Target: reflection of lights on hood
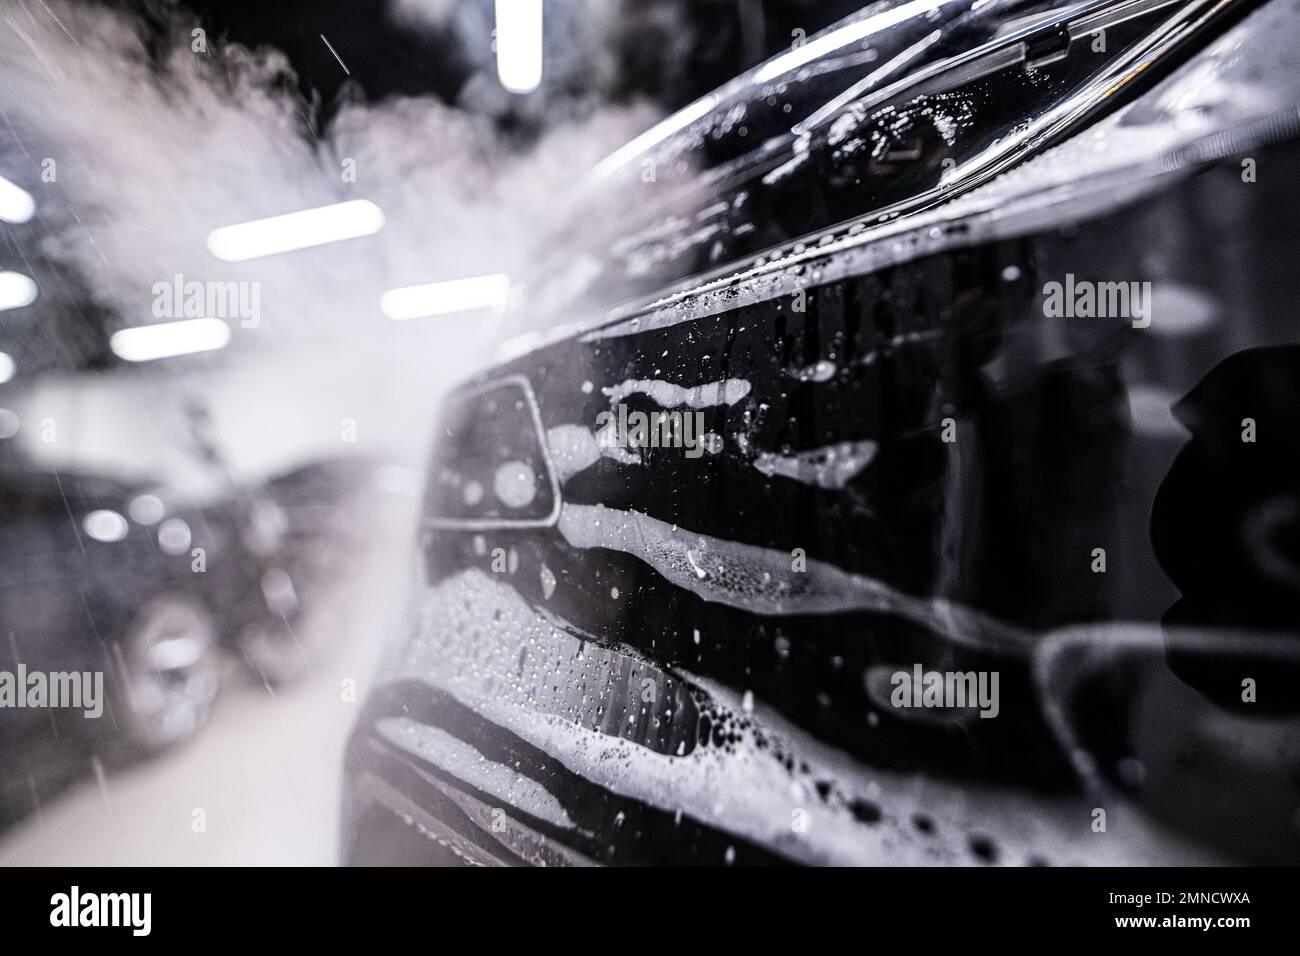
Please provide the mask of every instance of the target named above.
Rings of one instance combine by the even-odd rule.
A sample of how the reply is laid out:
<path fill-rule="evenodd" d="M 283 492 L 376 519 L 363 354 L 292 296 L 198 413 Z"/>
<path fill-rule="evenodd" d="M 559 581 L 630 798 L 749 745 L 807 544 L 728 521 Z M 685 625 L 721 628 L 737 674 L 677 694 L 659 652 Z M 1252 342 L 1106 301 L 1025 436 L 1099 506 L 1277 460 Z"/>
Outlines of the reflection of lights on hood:
<path fill-rule="evenodd" d="M 709 94 L 682 109 L 635 138 L 595 165 L 590 175 L 597 179 L 605 178 L 630 160 L 707 115 L 718 105 L 719 100 L 717 94 Z"/>
<path fill-rule="evenodd" d="M 225 261 L 241 261 L 375 234 L 383 228 L 385 220 L 382 210 L 370 200 L 359 199 L 214 229 L 208 234 L 207 245 L 213 255 Z"/>
<path fill-rule="evenodd" d="M 749 77 L 753 84 L 768 83 L 841 48 L 862 40 L 917 15 L 943 7 L 955 0 L 913 0 L 892 9 L 859 19 L 819 36 L 762 64 Z M 597 180 L 607 177 L 632 159 L 680 132 L 718 107 L 721 101 L 717 93 L 712 93 L 683 108 L 632 140 L 601 161 L 592 169 L 591 176 Z"/>
<path fill-rule="evenodd" d="M 143 494 L 135 497 L 128 503 L 128 513 L 131 519 L 139 524 L 150 526 L 156 524 L 162 520 L 165 514 L 165 507 L 163 503 L 157 496 L 150 494 Z"/>
<path fill-rule="evenodd" d="M 125 518 L 114 510 L 96 510 L 86 515 L 83 521 L 83 529 L 88 536 L 100 542 L 111 543 L 122 541 L 128 533 L 129 526 Z"/>
<path fill-rule="evenodd" d="M 953 0 L 913 0 L 876 15 L 868 16 L 821 35 L 787 52 L 768 61 L 756 70 L 752 79 L 755 84 L 766 83 L 842 48 L 904 21 L 915 15 L 938 9 Z"/>
<path fill-rule="evenodd" d="M 161 550 L 168 555 L 177 556 L 184 553 L 189 549 L 192 538 L 190 527 L 186 522 L 179 518 L 171 518 L 162 522 L 158 531 L 158 540 Z"/>
<path fill-rule="evenodd" d="M 16 364 L 10 355 L 4 352 L 0 352 L 0 385 L 12 379 L 16 370 Z"/>
<path fill-rule="evenodd" d="M 36 205 L 32 196 L 19 186 L 0 176 L 0 220 L 15 224 L 26 223 L 34 214 Z"/>
<path fill-rule="evenodd" d="M 228 325 L 222 320 L 205 318 L 135 327 L 118 331 L 111 337 L 110 346 L 116 355 L 127 361 L 140 362 L 223 348 L 229 341 L 231 332 Z"/>
<path fill-rule="evenodd" d="M 496 44 L 498 76 L 503 86 L 512 93 L 524 94 L 536 90 L 541 82 L 543 70 L 543 0 L 495 0 Z"/>
<path fill-rule="evenodd" d="M 31 304 L 37 297 L 37 287 L 35 282 L 27 276 L 20 273 L 9 271 L 0 271 L 0 311 L 21 308 Z"/>
<path fill-rule="evenodd" d="M 389 290 L 380 297 L 380 310 L 391 319 L 400 320 L 478 310 L 504 308 L 509 290 L 509 279 L 505 274 L 496 273 L 487 275 L 399 288 Z"/>

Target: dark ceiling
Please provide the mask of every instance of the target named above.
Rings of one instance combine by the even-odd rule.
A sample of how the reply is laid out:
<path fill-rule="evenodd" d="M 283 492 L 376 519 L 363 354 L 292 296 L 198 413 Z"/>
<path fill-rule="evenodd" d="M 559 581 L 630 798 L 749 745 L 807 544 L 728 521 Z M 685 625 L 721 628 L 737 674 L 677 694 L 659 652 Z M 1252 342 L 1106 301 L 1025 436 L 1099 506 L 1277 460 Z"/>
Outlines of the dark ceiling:
<path fill-rule="evenodd" d="M 183 0 L 181 4 L 196 11 L 213 35 L 248 45 L 269 44 L 286 52 L 298 74 L 305 94 L 318 93 L 323 103 L 330 103 L 348 77 L 320 37 L 326 35 L 368 97 L 376 98 L 394 94 L 434 94 L 454 103 L 489 43 L 494 0 Z M 598 4 L 616 7 L 616 30 L 608 38 L 621 65 L 615 97 L 649 96 L 675 110 L 791 44 L 795 28 L 810 35 L 864 5 L 858 0 L 547 0 L 547 23 L 564 30 L 564 17 L 581 17 L 586 6 Z M 409 19 L 393 15 L 404 9 L 418 9 L 422 2 L 431 9 L 459 7 L 476 14 L 488 28 L 481 37 L 484 50 L 467 50 L 467 36 L 436 29 L 412 30 Z"/>

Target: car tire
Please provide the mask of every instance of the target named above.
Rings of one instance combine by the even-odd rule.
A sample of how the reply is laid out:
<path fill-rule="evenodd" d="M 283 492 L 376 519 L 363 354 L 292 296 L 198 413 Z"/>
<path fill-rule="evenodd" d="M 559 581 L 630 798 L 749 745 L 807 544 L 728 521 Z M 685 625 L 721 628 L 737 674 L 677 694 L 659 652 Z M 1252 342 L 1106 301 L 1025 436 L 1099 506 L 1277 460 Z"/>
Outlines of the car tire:
<path fill-rule="evenodd" d="M 124 724 L 128 746 L 133 750 L 147 752 L 158 751 L 189 737 L 207 721 L 219 683 L 219 640 L 212 616 L 199 601 L 169 593 L 152 599 L 136 613 L 125 633 L 120 650 L 121 679 L 127 714 Z"/>

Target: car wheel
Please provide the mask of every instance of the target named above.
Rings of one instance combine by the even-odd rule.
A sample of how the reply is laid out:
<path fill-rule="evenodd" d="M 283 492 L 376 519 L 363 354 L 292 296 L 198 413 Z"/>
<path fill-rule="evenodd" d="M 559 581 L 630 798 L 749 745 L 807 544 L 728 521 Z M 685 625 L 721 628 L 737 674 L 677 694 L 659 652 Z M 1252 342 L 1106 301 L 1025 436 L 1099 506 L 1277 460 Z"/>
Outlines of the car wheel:
<path fill-rule="evenodd" d="M 218 689 L 219 649 L 215 625 L 205 608 L 193 600 L 165 594 L 148 602 L 130 622 L 123 642 L 121 656 L 128 718 L 126 722 L 128 742 L 134 749 L 155 751 L 189 737 L 206 721 Z"/>

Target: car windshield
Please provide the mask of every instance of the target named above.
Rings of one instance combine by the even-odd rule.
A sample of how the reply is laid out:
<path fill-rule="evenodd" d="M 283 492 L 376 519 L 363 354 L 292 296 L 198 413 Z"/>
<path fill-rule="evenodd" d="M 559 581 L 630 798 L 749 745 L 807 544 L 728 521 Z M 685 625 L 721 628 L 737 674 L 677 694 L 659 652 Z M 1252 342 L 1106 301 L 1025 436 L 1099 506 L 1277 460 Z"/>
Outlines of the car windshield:
<path fill-rule="evenodd" d="M 1192 35 L 1227 4 L 1165 0 L 1109 0 L 1080 3 L 998 0 L 876 4 L 765 63 L 668 119 L 599 163 L 574 199 L 575 214 L 557 242 L 553 236 L 522 301 L 531 325 L 587 319 L 617 304 L 743 269 L 788 252 L 794 243 L 830 240 L 834 229 L 864 229 L 949 198 L 996 175 L 1120 102 L 1130 79 L 1187 48 Z"/>

